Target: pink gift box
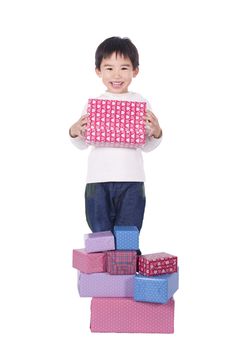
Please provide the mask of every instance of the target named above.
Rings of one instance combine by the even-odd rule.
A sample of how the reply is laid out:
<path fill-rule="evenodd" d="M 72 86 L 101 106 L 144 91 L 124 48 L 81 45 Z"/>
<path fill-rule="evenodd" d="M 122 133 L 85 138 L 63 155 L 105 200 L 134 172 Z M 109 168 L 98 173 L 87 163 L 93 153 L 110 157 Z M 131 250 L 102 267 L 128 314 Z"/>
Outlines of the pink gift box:
<path fill-rule="evenodd" d="M 92 144 L 116 146 L 119 147 L 142 147 L 145 143 L 145 122 L 144 117 L 146 114 L 146 102 L 126 101 L 111 100 L 89 99 L 87 108 L 88 118 L 86 132 L 86 143 Z"/>
<path fill-rule="evenodd" d="M 80 272 L 78 274 L 78 289 L 80 297 L 133 297 L 134 293 L 134 275 L 111 275 L 108 273 L 94 273 L 88 274 Z"/>
<path fill-rule="evenodd" d="M 134 274 L 136 273 L 137 263 L 137 252 L 135 251 L 122 251 L 117 250 L 113 251 L 107 252 L 107 271 L 111 274 L 118 274 L 116 275 L 123 274 L 121 275 L 130 274 Z"/>
<path fill-rule="evenodd" d="M 110 231 L 103 231 L 99 232 L 96 232 L 84 235 L 84 243 L 86 252 L 90 253 L 93 252 L 100 252 L 104 251 L 113 250 L 115 249 L 115 242 L 113 233 Z"/>
<path fill-rule="evenodd" d="M 167 253 L 161 252 L 162 253 L 158 253 L 143 255 L 139 256 L 138 261 L 138 272 L 143 275 L 147 276 L 151 276 L 164 274 L 168 274 L 172 273 L 177 272 L 177 257 L 173 255 Z"/>
<path fill-rule="evenodd" d="M 82 272 L 86 273 L 105 272 L 106 270 L 106 252 L 91 253 L 87 253 L 84 249 L 74 249 L 73 252 L 73 264 L 72 266 Z"/>
<path fill-rule="evenodd" d="M 92 332 L 109 332 L 132 333 L 174 333 L 174 300 L 170 299 L 166 304 L 149 303 L 141 302 L 137 302 L 130 298 L 92 298 L 91 305 L 91 319 L 90 328 Z"/>

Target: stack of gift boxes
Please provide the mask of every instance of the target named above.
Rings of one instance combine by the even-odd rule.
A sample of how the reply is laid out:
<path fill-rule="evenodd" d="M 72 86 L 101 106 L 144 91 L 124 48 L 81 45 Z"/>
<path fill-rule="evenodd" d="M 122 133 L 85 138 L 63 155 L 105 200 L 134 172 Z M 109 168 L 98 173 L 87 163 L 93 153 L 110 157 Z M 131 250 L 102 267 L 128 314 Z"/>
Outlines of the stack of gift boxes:
<path fill-rule="evenodd" d="M 92 332 L 123 332 L 154 333 L 174 333 L 174 302 L 173 295 L 178 288 L 178 280 L 177 257 L 167 253 L 159 253 L 137 256 L 139 248 L 139 230 L 133 226 L 115 226 L 114 231 L 98 232 L 87 234 L 84 238 L 84 249 L 73 250 L 73 267 L 78 270 L 78 288 L 80 297 L 91 297 L 91 318 L 90 327 Z M 146 139 L 146 126 L 145 119 L 147 106 L 145 102 L 95 99 L 89 99 L 87 108 L 88 118 L 85 136 L 86 143 L 99 146 L 122 147 L 143 147 Z"/>
<path fill-rule="evenodd" d="M 90 328 L 92 332 L 111 332 L 134 333 L 174 333 L 174 301 L 173 296 L 178 288 L 178 270 L 177 257 L 173 255 L 165 253 L 156 253 L 144 255 L 136 255 L 139 248 L 139 230 L 134 226 L 115 226 L 114 231 L 96 232 L 88 234 L 84 236 L 84 249 L 73 249 L 73 267 L 78 270 L 78 289 L 80 297 L 91 297 L 91 313 Z"/>

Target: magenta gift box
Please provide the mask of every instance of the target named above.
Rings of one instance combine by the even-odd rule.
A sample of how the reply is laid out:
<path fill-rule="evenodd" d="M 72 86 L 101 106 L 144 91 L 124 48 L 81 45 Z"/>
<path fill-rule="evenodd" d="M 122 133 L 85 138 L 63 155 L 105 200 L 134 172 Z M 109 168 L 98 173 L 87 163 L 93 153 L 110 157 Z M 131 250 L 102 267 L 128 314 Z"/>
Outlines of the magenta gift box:
<path fill-rule="evenodd" d="M 78 289 L 80 297 L 133 297 L 134 291 L 134 275 L 111 275 L 107 273 L 96 273 L 88 274 L 80 272 L 78 280 Z"/>
<path fill-rule="evenodd" d="M 138 261 L 138 272 L 143 275 L 147 276 L 151 276 L 164 274 L 168 274 L 172 273 L 177 272 L 177 257 L 173 255 L 166 253 L 162 252 L 160 253 L 156 253 L 143 255 L 139 256 Z"/>
<path fill-rule="evenodd" d="M 90 328 L 92 332 L 107 332 L 130 333 L 174 333 L 174 300 L 171 299 L 165 304 L 137 302 L 130 298 L 93 298 L 91 302 L 91 319 Z"/>
<path fill-rule="evenodd" d="M 111 251 L 107 252 L 107 271 L 111 274 L 123 275 L 128 274 L 134 274 L 136 273 L 137 263 L 137 255 L 136 251 L 124 251 L 114 250 L 116 251 Z"/>
<path fill-rule="evenodd" d="M 146 114 L 146 102 L 145 102 L 110 100 L 96 99 L 89 99 L 87 110 L 88 116 L 86 132 L 86 143 L 101 145 L 107 145 L 121 147 L 142 147 L 145 143 L 145 122 L 144 117 Z"/>
<path fill-rule="evenodd" d="M 106 272 L 106 252 L 87 253 L 84 249 L 74 249 L 73 252 L 73 262 L 72 266 L 80 271 L 85 273 Z"/>
<path fill-rule="evenodd" d="M 115 248 L 115 242 L 113 233 L 110 231 L 103 231 L 99 232 L 96 232 L 84 235 L 84 243 L 86 252 L 90 253 L 91 252 L 99 252 L 103 251 L 114 250 Z"/>

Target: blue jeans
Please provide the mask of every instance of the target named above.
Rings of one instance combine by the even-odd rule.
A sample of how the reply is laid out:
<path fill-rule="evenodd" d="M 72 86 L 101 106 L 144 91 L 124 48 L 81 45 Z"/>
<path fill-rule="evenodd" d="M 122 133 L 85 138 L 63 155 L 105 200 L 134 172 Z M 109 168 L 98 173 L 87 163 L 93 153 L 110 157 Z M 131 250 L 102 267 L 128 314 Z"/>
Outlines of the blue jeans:
<path fill-rule="evenodd" d="M 140 232 L 142 226 L 146 201 L 145 195 L 144 184 L 143 182 L 107 182 L 103 183 L 91 183 L 86 185 L 85 194 L 85 200 L 86 220 L 92 232 L 106 231 L 109 230 L 113 232 L 113 228 L 115 225 L 124 226 L 136 226 Z"/>

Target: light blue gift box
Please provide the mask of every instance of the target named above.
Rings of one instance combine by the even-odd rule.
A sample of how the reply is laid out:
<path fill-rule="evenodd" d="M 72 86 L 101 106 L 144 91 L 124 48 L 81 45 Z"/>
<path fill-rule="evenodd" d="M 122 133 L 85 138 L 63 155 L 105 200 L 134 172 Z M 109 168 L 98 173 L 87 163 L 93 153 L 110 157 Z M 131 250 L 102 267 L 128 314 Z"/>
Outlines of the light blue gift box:
<path fill-rule="evenodd" d="M 171 274 L 165 274 L 157 276 L 145 276 L 137 273 L 134 277 L 134 300 L 138 301 L 149 302 L 159 303 L 163 304 L 168 302 L 168 301 L 178 289 L 179 285 L 179 271 Z"/>
<path fill-rule="evenodd" d="M 116 247 L 117 250 L 138 250 L 139 248 L 139 231 L 136 226 L 114 226 L 114 232 Z"/>

